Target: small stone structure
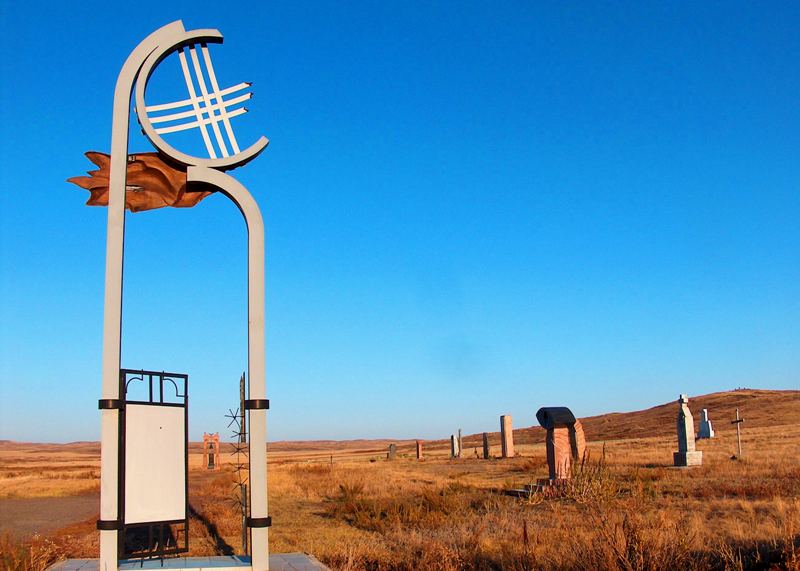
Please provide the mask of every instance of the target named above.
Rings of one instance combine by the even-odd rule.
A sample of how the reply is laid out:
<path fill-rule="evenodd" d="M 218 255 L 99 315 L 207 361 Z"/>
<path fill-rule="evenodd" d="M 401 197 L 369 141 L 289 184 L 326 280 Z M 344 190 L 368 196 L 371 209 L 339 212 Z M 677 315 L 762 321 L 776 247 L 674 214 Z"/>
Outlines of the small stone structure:
<path fill-rule="evenodd" d="M 502 458 L 513 458 L 515 454 L 514 449 L 513 436 L 512 419 L 511 415 L 503 415 L 500 417 L 501 431 L 501 442 Z"/>
<path fill-rule="evenodd" d="M 220 457 L 220 451 L 219 432 L 211 434 L 204 433 L 203 438 L 203 466 L 209 470 L 221 470 Z"/>
<path fill-rule="evenodd" d="M 424 459 L 423 454 L 423 444 L 421 440 L 417 440 L 416 443 L 416 456 L 417 460 L 421 460 Z"/>
<path fill-rule="evenodd" d="M 693 418 L 688 406 L 688 396 L 682 393 L 678 399 L 679 409 L 677 420 L 678 446 L 679 450 L 673 454 L 674 465 L 680 467 L 693 466 L 702 464 L 702 452 L 695 449 L 695 436 Z"/>
<path fill-rule="evenodd" d="M 486 459 L 490 459 L 490 446 L 489 437 L 488 433 L 484 432 L 483 435 L 483 458 Z"/>
<path fill-rule="evenodd" d="M 697 435 L 697 439 L 710 438 L 715 438 L 715 432 L 713 428 L 711 420 L 708 417 L 708 410 L 704 408 L 701 412 L 701 420 L 700 427 L 699 431 Z"/>
<path fill-rule="evenodd" d="M 574 464 L 583 461 L 586 449 L 585 444 L 585 439 L 581 423 L 567 407 L 542 407 L 536 414 L 537 419 L 541 426 L 547 430 L 546 441 L 546 449 L 549 473 L 549 482 L 571 478 Z"/>
<path fill-rule="evenodd" d="M 454 459 L 460 457 L 460 451 L 458 443 L 458 439 L 455 434 L 451 434 L 450 441 L 451 439 L 451 448 L 450 457 Z"/>
<path fill-rule="evenodd" d="M 396 459 L 397 455 L 397 448 L 395 443 L 391 443 L 388 450 L 387 457 L 388 460 L 392 460 Z"/>

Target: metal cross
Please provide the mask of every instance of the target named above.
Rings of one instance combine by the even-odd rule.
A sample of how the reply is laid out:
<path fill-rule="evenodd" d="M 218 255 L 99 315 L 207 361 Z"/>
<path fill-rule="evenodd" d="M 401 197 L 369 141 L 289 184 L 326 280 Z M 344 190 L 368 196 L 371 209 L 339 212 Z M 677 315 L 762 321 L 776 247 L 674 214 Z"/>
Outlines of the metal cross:
<path fill-rule="evenodd" d="M 736 418 L 730 422 L 736 425 L 737 433 L 738 455 L 737 457 L 742 458 L 742 453 L 741 439 L 740 428 L 741 424 L 745 420 L 739 416 L 739 410 L 737 407 L 736 412 Z"/>

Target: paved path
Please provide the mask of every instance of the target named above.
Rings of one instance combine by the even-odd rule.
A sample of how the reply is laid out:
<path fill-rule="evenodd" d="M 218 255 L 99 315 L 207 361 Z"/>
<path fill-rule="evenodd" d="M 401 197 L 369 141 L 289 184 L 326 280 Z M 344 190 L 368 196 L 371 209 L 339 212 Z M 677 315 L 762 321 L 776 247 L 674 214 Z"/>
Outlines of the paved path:
<path fill-rule="evenodd" d="M 243 571 L 250 570 L 250 558 L 243 556 L 217 556 L 215 557 L 195 557 L 164 559 L 140 560 L 132 560 L 120 563 L 119 567 L 121 571 L 168 571 L 172 570 L 193 571 Z M 329 568 L 324 565 L 311 555 L 303 553 L 290 553 L 288 554 L 271 554 L 269 558 L 270 571 L 329 571 Z M 47 571 L 99 571 L 99 559 L 73 559 L 60 562 L 51 567 Z"/>
<path fill-rule="evenodd" d="M 86 495 L 45 498 L 8 498 L 0 499 L 0 533 L 7 532 L 14 537 L 24 537 L 35 532 L 46 533 L 66 526 L 73 523 L 83 521 L 99 514 L 99 494 L 86 494 Z"/>

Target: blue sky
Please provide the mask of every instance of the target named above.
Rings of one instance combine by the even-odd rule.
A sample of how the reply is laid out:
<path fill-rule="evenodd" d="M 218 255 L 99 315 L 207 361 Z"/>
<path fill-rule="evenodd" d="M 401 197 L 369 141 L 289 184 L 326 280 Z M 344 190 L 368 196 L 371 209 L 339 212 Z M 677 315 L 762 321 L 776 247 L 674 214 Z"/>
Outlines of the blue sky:
<path fill-rule="evenodd" d="M 267 227 L 267 374 L 270 439 L 397 437 L 443 438 L 461 426 L 467 432 L 498 430 L 500 414 L 511 413 L 516 426 L 532 426 L 539 406 L 568 405 L 578 416 L 642 408 L 677 398 L 738 387 L 797 388 L 800 383 L 800 159 L 800 38 L 796 33 L 800 7 L 786 3 L 571 3 L 255 3 L 220 9 L 220 3 L 86 3 L 4 4 L 0 20 L 7 52 L 0 62 L 0 186 L 0 439 L 59 441 L 98 439 L 106 209 L 83 206 L 88 193 L 63 181 L 92 167 L 81 153 L 109 148 L 113 85 L 126 54 L 151 30 L 178 18 L 189 28 L 218 27 L 227 40 L 213 51 L 220 83 L 255 82 L 251 112 L 234 123 L 242 142 L 264 133 L 272 142 L 260 158 L 233 173 L 259 200 Z M 238 210 L 216 195 L 190 210 L 170 209 L 127 215 L 122 366 L 190 373 L 191 437 L 226 428 L 223 415 L 237 402 L 237 378 L 246 365 L 245 229 Z M 134 127 L 130 151 L 152 150 Z"/>

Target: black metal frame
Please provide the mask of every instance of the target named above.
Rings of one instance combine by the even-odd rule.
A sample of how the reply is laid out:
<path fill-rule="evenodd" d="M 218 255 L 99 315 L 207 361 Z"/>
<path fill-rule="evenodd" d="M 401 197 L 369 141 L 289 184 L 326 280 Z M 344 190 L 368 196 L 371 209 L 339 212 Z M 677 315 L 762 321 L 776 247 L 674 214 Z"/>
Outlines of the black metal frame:
<path fill-rule="evenodd" d="M 100 401 L 100 408 L 119 408 L 119 466 L 118 489 L 118 554 L 120 559 L 137 558 L 164 557 L 188 552 L 189 518 L 188 503 L 188 375 L 184 374 L 142 370 L 120 369 L 119 389 L 120 401 L 114 403 Z M 125 464 L 126 418 L 125 412 L 127 404 L 176 407 L 184 407 L 184 423 L 185 515 L 184 519 L 125 524 Z M 148 400 L 128 400 L 128 386 L 132 381 L 148 382 Z M 171 383 L 175 389 L 175 398 L 183 402 L 165 402 L 164 391 L 165 381 Z M 130 549 L 131 545 L 125 540 L 130 536 L 144 542 L 144 547 Z M 177 380 L 183 382 L 183 392 L 179 391 Z M 154 382 L 159 390 L 154 394 Z M 143 540 L 145 531 L 148 537 Z M 183 546 L 180 538 L 183 534 Z"/>

